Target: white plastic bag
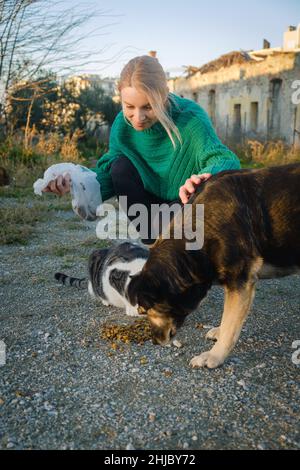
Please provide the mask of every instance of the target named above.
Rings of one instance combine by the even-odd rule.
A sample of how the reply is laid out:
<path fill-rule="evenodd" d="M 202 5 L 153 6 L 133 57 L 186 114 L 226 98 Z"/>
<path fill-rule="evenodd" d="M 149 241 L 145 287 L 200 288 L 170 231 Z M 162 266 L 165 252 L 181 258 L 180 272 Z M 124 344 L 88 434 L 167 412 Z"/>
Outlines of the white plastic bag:
<path fill-rule="evenodd" d="M 75 213 L 85 220 L 96 220 L 96 209 L 102 202 L 100 187 L 100 185 L 96 178 L 96 173 L 83 166 L 70 163 L 61 163 L 50 166 L 45 172 L 43 179 L 39 179 L 33 184 L 34 193 L 41 196 L 43 194 L 42 190 L 46 188 L 50 181 L 61 175 L 64 177 L 68 173 L 71 178 L 70 188 L 72 199 L 72 207 Z"/>

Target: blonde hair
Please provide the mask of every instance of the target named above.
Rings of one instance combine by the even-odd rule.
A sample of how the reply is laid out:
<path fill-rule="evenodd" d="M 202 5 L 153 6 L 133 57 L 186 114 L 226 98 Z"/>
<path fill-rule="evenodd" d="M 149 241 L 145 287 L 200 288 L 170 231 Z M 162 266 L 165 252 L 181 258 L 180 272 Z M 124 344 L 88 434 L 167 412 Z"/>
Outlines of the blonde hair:
<path fill-rule="evenodd" d="M 153 110 L 155 115 L 166 131 L 175 149 L 176 147 L 174 136 L 174 134 L 182 145 L 182 139 L 179 131 L 177 127 L 166 111 L 166 104 L 172 102 L 176 104 L 172 99 L 168 91 L 166 76 L 162 67 L 158 60 L 156 58 L 145 55 L 133 58 L 126 64 L 121 73 L 118 85 L 119 93 L 125 87 L 133 87 L 140 90 L 145 93 Z"/>

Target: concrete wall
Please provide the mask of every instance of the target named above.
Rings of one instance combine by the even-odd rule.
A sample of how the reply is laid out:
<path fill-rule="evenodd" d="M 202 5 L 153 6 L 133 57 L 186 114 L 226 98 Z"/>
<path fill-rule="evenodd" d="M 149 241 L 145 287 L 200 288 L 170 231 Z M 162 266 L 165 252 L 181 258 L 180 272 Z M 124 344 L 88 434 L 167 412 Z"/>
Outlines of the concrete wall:
<path fill-rule="evenodd" d="M 246 139 L 276 140 L 281 139 L 290 145 L 294 142 L 300 146 L 300 135 L 294 132 L 295 125 L 300 132 L 300 106 L 292 103 L 292 94 L 296 92 L 292 87 L 293 82 L 300 79 L 300 50 L 299 53 L 290 52 L 286 53 L 278 52 L 271 54 L 264 60 L 242 64 L 238 64 L 212 72 L 202 74 L 198 72 L 190 77 L 182 77 L 170 80 L 169 85 L 170 91 L 196 101 L 207 111 L 211 118 L 218 134 L 222 139 L 231 140 L 242 143 Z M 255 113 L 257 108 L 257 129 L 253 128 Z M 240 110 L 240 129 L 235 123 Z M 215 100 L 215 110 L 211 109 Z"/>

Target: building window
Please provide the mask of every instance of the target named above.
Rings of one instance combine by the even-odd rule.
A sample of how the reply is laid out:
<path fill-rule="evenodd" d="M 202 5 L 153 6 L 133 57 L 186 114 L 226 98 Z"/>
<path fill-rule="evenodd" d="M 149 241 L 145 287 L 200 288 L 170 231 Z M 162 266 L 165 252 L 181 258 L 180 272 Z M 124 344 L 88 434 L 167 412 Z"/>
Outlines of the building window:
<path fill-rule="evenodd" d="M 242 125 L 241 118 L 241 104 L 235 104 L 234 107 L 234 117 L 233 115 L 234 120 L 233 127 L 234 137 L 237 139 L 239 139 L 241 135 L 241 129 Z"/>
<path fill-rule="evenodd" d="M 258 102 L 251 102 L 250 113 L 250 121 L 251 131 L 253 132 L 257 132 L 258 126 L 258 114 L 259 106 Z"/>
<path fill-rule="evenodd" d="M 281 105 L 282 79 L 273 79 L 270 83 L 270 108 L 269 125 L 270 137 L 275 139 L 279 138 L 280 131 L 281 111 Z"/>
<path fill-rule="evenodd" d="M 193 92 L 193 99 L 197 104 L 198 102 L 198 92 Z"/>
<path fill-rule="evenodd" d="M 210 90 L 209 94 L 208 107 L 208 113 L 214 125 L 216 124 L 216 94 L 215 90 Z"/>

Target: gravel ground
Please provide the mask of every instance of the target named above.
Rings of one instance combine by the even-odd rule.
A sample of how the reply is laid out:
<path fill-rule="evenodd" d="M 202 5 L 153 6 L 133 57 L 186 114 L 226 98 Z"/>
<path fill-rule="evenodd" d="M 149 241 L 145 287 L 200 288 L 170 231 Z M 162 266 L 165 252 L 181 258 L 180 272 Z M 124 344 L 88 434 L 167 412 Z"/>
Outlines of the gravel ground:
<path fill-rule="evenodd" d="M 95 224 L 77 221 L 72 212 L 53 212 L 47 222 L 40 223 L 35 230 L 35 236 L 27 246 L 1 246 L 0 317 L 0 339 L 7 343 L 6 365 L 0 366 L 0 449 L 278 449 L 296 449 L 300 447 L 299 434 L 299 366 L 292 362 L 292 342 L 300 340 L 299 313 L 299 276 L 262 282 L 258 286 L 255 302 L 238 344 L 227 362 L 219 370 L 191 369 L 189 362 L 192 357 L 211 346 L 204 338 L 207 328 L 197 329 L 196 324 L 201 322 L 206 326 L 218 324 L 221 315 L 223 295 L 221 289 L 213 288 L 201 310 L 190 316 L 177 336 L 183 344 L 183 348 L 154 346 L 149 341 L 143 345 L 131 344 L 112 349 L 111 344 L 101 338 L 101 326 L 104 322 L 129 324 L 135 320 L 125 316 L 122 310 L 95 304 L 86 292 L 58 285 L 52 276 L 58 269 L 76 276 L 85 275 L 87 258 L 96 239 Z"/>

